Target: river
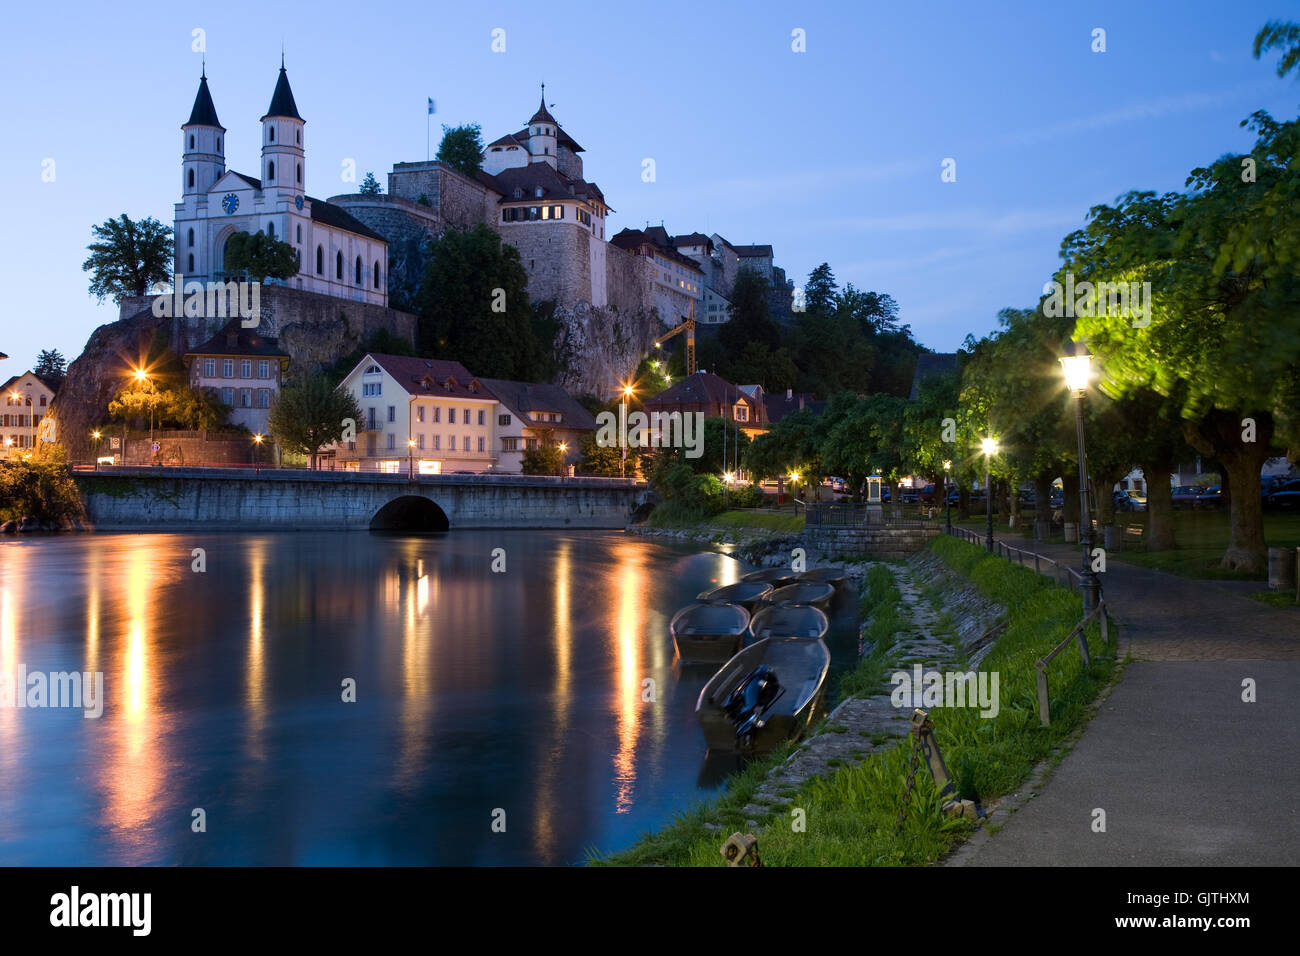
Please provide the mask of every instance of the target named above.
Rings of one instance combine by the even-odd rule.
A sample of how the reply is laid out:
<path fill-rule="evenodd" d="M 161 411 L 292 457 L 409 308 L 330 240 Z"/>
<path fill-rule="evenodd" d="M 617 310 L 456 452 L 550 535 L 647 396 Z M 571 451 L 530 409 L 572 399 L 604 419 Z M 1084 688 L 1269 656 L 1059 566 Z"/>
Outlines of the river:
<path fill-rule="evenodd" d="M 705 745 L 694 715 L 695 700 L 710 672 L 677 666 L 667 621 L 701 590 L 736 580 L 746 569 L 733 559 L 686 544 L 606 532 L 464 531 L 424 537 L 342 533 L 79 535 L 0 542 L 0 677 L 76 671 L 104 674 L 103 715 L 89 718 L 78 708 L 0 706 L 0 865 L 559 865 L 583 862 L 587 849 L 618 850 L 718 788 L 728 766 L 704 763 Z M 857 636 L 851 599 L 840 596 L 829 641 L 839 667 L 851 660 Z"/>

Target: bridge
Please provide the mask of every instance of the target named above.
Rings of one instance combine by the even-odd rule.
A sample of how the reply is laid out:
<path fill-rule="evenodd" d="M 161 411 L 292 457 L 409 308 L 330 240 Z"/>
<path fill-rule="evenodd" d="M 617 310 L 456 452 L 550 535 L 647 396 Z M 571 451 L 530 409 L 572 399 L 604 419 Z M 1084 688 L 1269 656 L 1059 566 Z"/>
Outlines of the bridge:
<path fill-rule="evenodd" d="M 434 531 L 485 528 L 622 529 L 643 493 L 631 480 L 589 477 L 566 478 L 513 475 L 415 475 L 242 468 L 201 469 L 141 466 L 107 468 L 73 473 L 86 508 L 89 525 L 99 531 L 229 530 L 323 530 Z"/>

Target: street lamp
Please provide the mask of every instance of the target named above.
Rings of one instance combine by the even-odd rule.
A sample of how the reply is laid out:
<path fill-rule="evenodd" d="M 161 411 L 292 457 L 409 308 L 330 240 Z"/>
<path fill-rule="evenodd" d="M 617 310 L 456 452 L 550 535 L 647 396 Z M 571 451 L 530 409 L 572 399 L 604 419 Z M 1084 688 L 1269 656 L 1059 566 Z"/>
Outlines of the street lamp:
<path fill-rule="evenodd" d="M 414 439 L 408 439 L 408 480 L 413 480 L 413 453 L 416 443 Z"/>
<path fill-rule="evenodd" d="M 563 478 L 566 463 L 565 456 L 567 452 L 567 443 L 563 442 L 559 442 L 558 448 L 561 455 L 560 470 L 560 477 Z"/>
<path fill-rule="evenodd" d="M 152 398 L 149 403 L 150 415 L 150 433 L 149 438 L 150 460 L 150 464 L 154 464 L 153 437 L 153 425 L 154 403 Z M 139 382 L 148 383 L 151 395 L 153 391 L 153 384 L 147 372 L 144 368 L 138 368 L 134 370 L 134 377 Z"/>
<path fill-rule="evenodd" d="M 943 478 L 943 493 L 945 502 L 946 522 L 946 533 L 952 534 L 951 513 L 951 508 L 949 494 L 947 490 L 948 478 L 952 464 L 951 460 L 943 460 L 944 473 Z"/>
<path fill-rule="evenodd" d="M 1071 341 L 1060 361 L 1067 387 L 1075 395 L 1076 424 L 1079 464 L 1080 524 L 1080 540 L 1082 548 L 1082 588 L 1085 614 L 1097 607 L 1100 595 L 1100 583 L 1091 568 L 1093 537 L 1087 499 L 1087 469 L 1082 404 L 1091 376 L 1092 356 L 1083 343 Z"/>
<path fill-rule="evenodd" d="M 623 400 L 620 404 L 620 434 L 621 456 L 621 477 L 626 479 L 627 441 L 627 408 L 634 393 L 633 385 L 624 382 L 622 390 Z"/>
<path fill-rule="evenodd" d="M 264 435 L 257 433 L 252 438 L 253 444 L 250 448 L 250 464 L 255 464 L 254 457 L 261 444 L 264 439 Z"/>
<path fill-rule="evenodd" d="M 986 519 L 986 550 L 991 554 L 994 549 L 991 488 L 990 483 L 990 467 L 991 457 L 997 453 L 998 449 L 996 440 L 990 437 L 985 437 L 981 442 L 982 449 L 986 459 L 985 484 L 984 483 Z"/>

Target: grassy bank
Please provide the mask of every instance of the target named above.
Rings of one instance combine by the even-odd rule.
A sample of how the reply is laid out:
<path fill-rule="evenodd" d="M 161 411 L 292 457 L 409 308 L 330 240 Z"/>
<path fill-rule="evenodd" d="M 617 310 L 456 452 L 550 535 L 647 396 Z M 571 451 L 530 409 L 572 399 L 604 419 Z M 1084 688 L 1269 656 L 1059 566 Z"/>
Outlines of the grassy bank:
<path fill-rule="evenodd" d="M 677 509 L 667 504 L 656 507 L 647 521 L 648 526 L 658 529 L 715 530 L 720 532 L 743 530 L 757 530 L 788 533 L 798 533 L 804 531 L 804 515 L 754 509 L 733 509 L 710 516 L 701 516 L 693 512 Z"/>
<path fill-rule="evenodd" d="M 963 797 L 987 800 L 1013 790 L 1089 712 L 1089 705 L 1114 668 L 1114 658 L 1102 650 L 1096 628 L 1091 634 L 1095 664 L 1085 672 L 1076 652 L 1062 653 L 1051 666 L 1052 725 L 1042 729 L 1037 718 L 1035 661 L 1068 634 L 1083 614 L 1079 598 L 1051 582 L 957 539 L 941 537 L 931 547 L 949 566 L 989 598 L 1009 609 L 1010 625 L 982 667 L 1000 675 L 998 715 L 984 719 L 973 708 L 933 709 L 936 738 Z M 917 776 L 913 802 L 900 833 L 893 832 L 907 770 L 909 741 L 903 741 L 858 765 L 845 767 L 828 777 L 814 779 L 789 792 L 789 804 L 767 819 L 759 838 L 759 852 L 766 865 L 913 865 L 934 861 L 972 828 L 968 822 L 943 816 L 932 779 L 924 769 Z M 729 833 L 745 827 L 742 810 L 764 773 L 782 754 L 753 767 L 711 805 L 699 805 L 622 853 L 592 857 L 591 863 L 614 865 L 723 865 L 718 848 Z M 868 637 L 885 645 L 910 622 L 903 617 L 896 588 L 876 569 L 865 590 L 871 621 Z M 841 685 L 869 692 L 885 678 L 882 661 L 867 659 Z M 795 807 L 806 811 L 806 832 L 796 832 L 788 823 Z M 722 825 L 714 832 L 704 826 L 711 819 Z"/>

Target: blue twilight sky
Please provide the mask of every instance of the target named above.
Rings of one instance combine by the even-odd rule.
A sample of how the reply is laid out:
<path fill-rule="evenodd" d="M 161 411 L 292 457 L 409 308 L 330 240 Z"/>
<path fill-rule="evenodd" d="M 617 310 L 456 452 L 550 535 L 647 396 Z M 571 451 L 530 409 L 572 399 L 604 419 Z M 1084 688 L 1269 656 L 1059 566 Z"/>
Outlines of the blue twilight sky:
<path fill-rule="evenodd" d="M 339 176 L 345 157 L 385 180 L 391 164 L 425 157 L 426 96 L 435 98 L 433 149 L 442 123 L 480 122 L 486 141 L 523 126 L 536 107 L 542 80 L 557 119 L 585 149 L 585 170 L 615 208 L 608 233 L 661 220 L 671 232 L 717 231 L 733 243 L 771 243 L 778 263 L 796 281 L 827 260 L 841 283 L 891 293 L 920 342 L 944 351 L 995 328 L 999 308 L 1032 304 L 1057 262 L 1060 239 L 1083 222 L 1087 209 L 1131 189 L 1181 189 L 1188 170 L 1253 141 L 1237 123 L 1259 107 L 1290 119 L 1300 102 L 1300 84 L 1275 77 L 1274 61 L 1251 58 L 1253 35 L 1267 19 L 1300 19 L 1295 3 L 1189 0 L 972 4 L 711 2 L 449 4 L 444 2 L 115 4 L 74 2 L 12 4 L 6 16 L 0 179 L 7 186 L 0 243 L 0 279 L 9 291 L 0 339 L 3 378 L 29 367 L 41 347 L 77 357 L 94 327 L 116 317 L 115 306 L 90 299 L 82 266 L 92 224 L 122 213 L 170 222 L 181 190 L 179 125 L 188 117 L 201 68 L 191 31 L 204 29 L 209 82 L 227 137 L 228 168 L 257 174 L 260 117 L 270 102 L 283 41 L 292 88 L 307 125 L 307 189 L 318 198 L 356 190 Z M 941 161 L 955 158 L 957 182 L 940 182 Z M 1106 29 L 1106 53 L 1090 51 L 1095 27 Z M 491 52 L 492 30 L 506 30 L 506 52 Z M 640 179 L 645 157 L 656 160 L 657 181 Z M 806 31 L 806 53 L 791 52 L 795 28 Z M 55 182 L 41 181 L 45 159 L 54 159 Z"/>

